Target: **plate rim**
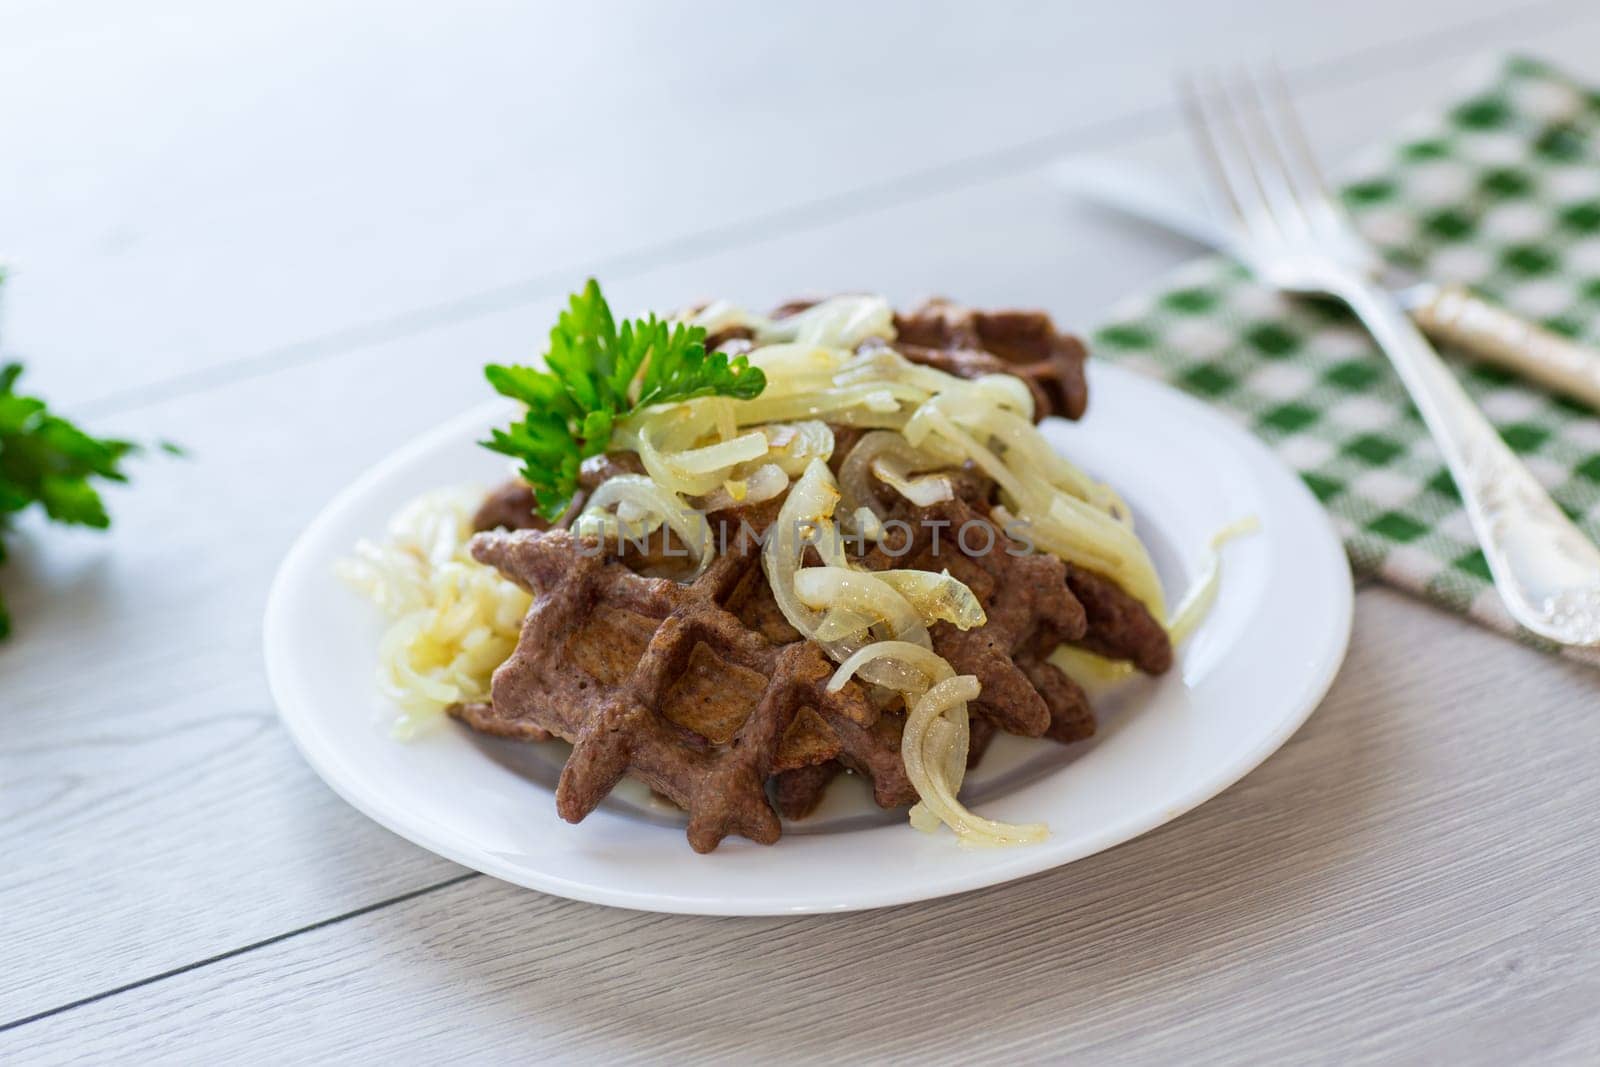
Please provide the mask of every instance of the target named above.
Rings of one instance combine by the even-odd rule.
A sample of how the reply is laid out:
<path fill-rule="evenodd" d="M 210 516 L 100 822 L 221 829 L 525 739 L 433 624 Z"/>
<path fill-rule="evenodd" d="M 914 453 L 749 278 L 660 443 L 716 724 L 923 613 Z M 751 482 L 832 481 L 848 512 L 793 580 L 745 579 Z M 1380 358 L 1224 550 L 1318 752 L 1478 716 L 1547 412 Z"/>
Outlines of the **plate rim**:
<path fill-rule="evenodd" d="M 297 729 L 297 716 L 315 715 L 315 709 L 301 707 L 301 693 L 289 691 L 284 665 L 291 639 L 287 603 L 293 578 L 306 569 L 327 528 L 336 524 L 344 511 L 395 472 L 460 434 L 465 426 L 482 426 L 508 407 L 504 400 L 487 401 L 440 423 L 374 463 L 332 497 L 298 535 L 278 567 L 268 593 L 263 622 L 263 649 L 269 687 L 279 720 L 304 760 L 336 795 L 387 830 L 458 865 L 519 886 L 590 903 L 650 912 L 726 916 L 829 914 L 893 906 L 949 896 L 1006 883 L 1066 865 L 1137 838 L 1175 820 L 1241 781 L 1284 745 L 1320 706 L 1347 657 L 1354 612 L 1354 589 L 1347 556 L 1330 517 L 1298 475 L 1260 440 L 1210 407 L 1162 381 L 1115 365 L 1100 363 L 1092 367 L 1094 377 L 1109 376 L 1135 388 L 1153 388 L 1229 439 L 1231 444 L 1264 460 L 1315 520 L 1312 525 L 1329 564 L 1336 566 L 1345 580 L 1332 582 L 1338 601 L 1322 607 L 1332 612 L 1331 647 L 1314 674 L 1303 679 L 1299 707 L 1279 719 L 1276 728 L 1236 759 L 1221 764 L 1177 804 L 1154 806 L 1140 817 L 1110 822 L 1053 851 L 1047 843 L 1013 850 L 1008 860 L 971 871 L 953 871 L 926 887 L 858 888 L 844 901 L 788 903 L 764 900 L 752 902 L 596 885 L 501 859 L 496 853 L 436 832 L 427 819 L 407 815 L 406 807 L 346 778 L 331 757 Z"/>

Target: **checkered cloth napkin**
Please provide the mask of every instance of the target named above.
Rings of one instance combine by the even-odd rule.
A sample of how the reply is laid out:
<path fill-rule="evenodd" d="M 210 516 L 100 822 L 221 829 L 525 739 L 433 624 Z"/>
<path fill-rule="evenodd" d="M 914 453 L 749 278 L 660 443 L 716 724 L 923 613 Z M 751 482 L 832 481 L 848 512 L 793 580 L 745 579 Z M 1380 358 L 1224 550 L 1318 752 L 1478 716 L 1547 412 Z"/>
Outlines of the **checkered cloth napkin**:
<path fill-rule="evenodd" d="M 1241 268 L 1211 258 L 1182 269 L 1162 291 L 1122 304 L 1097 334 L 1096 355 L 1161 376 L 1227 412 L 1268 442 L 1300 475 L 1333 516 L 1355 569 L 1524 640 L 1549 647 L 1512 623 L 1495 592 L 1454 484 L 1398 379 L 1364 332 L 1339 308 L 1280 296 L 1254 283 Z M 1600 346 L 1600 94 L 1531 59 L 1515 58 L 1497 65 L 1451 110 L 1410 123 L 1398 142 L 1366 157 L 1342 195 L 1360 230 L 1393 261 L 1435 280 L 1461 282 L 1563 334 Z M 1455 358 L 1445 355 L 1505 439 L 1590 537 L 1600 541 L 1600 414 L 1524 383 L 1501 371 Z M 1586 652 L 1575 655 L 1600 666 L 1600 656 Z"/>

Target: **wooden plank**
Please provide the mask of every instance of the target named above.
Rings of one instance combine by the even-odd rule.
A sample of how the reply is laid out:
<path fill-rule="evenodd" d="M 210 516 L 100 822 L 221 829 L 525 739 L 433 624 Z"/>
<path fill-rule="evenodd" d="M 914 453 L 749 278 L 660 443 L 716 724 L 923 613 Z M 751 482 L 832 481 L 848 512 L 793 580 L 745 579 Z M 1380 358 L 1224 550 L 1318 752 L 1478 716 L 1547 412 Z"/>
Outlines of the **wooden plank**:
<path fill-rule="evenodd" d="M 559 1062 L 826 1062 L 915 1058 L 922 1062 L 1078 1058 L 1095 1062 L 1379 1061 L 1578 1062 L 1600 1054 L 1594 963 L 1600 944 L 1600 855 L 1590 833 L 1600 785 L 1590 768 L 1600 729 L 1592 710 L 1593 677 L 1380 589 L 1361 594 L 1351 662 L 1326 705 L 1288 746 L 1234 789 L 1168 827 L 1111 852 L 1011 886 L 912 907 L 845 916 L 740 921 L 638 914 L 556 900 L 480 878 L 0 1035 L 0 1054 L 107 1059 L 137 1049 L 175 1059 L 214 1061 L 268 1050 L 286 1062 L 335 1056 L 488 1059 L 508 1052 Z"/>
<path fill-rule="evenodd" d="M 30 525 L 5 576 L 20 632 L 0 652 L 0 676 L 5 677 L 6 729 L 0 736 L 0 779 L 6 782 L 0 850 L 28 861 L 0 869 L 3 948 L 28 965 L 0 970 L 0 1016 L 9 1019 L 176 966 L 447 877 L 454 867 L 397 840 L 341 804 L 310 772 L 278 726 L 261 668 L 260 621 L 269 580 L 296 533 L 339 486 L 406 436 L 437 420 L 430 392 L 457 409 L 478 391 L 467 369 L 440 388 L 417 388 L 427 367 L 448 364 L 449 352 L 429 346 L 391 346 L 324 371 L 313 367 L 152 409 L 111 428 L 149 437 L 159 427 L 191 448 L 193 459 L 141 463 L 135 489 L 115 494 L 117 526 L 106 539 L 50 532 L 47 546 Z M 452 340 L 483 352 L 486 342 L 456 333 Z"/>
<path fill-rule="evenodd" d="M 892 197 L 907 177 L 941 170 L 958 179 L 987 154 L 1149 113 L 1169 99 L 1168 70 L 1220 54 L 1277 54 L 1290 68 L 1341 62 L 1421 37 L 1456 46 L 1461 24 L 1525 33 L 1570 21 L 1584 0 L 1364 0 L 1287 9 L 1276 0 L 1237 0 L 1224 20 L 1198 4 L 1018 5 L 1001 17 L 990 7 L 836 1 L 778 10 L 721 0 L 685 14 L 643 1 L 583 5 L 292 0 L 242 9 L 189 0 L 135 6 L 91 0 L 0 15 L 0 117 L 0 244 L 15 270 L 6 299 L 7 348 L 32 360 L 42 383 L 65 401 L 102 399 L 239 358 L 298 358 L 447 316 L 561 292 L 588 270 L 660 262 L 743 234 L 823 220 L 865 188 Z"/>
<path fill-rule="evenodd" d="M 338 487 L 400 443 L 482 395 L 476 369 L 484 360 L 527 352 L 549 322 L 554 302 L 535 301 L 123 414 L 106 428 L 139 436 L 172 435 L 195 449 L 193 461 L 151 463 L 140 470 L 138 488 L 115 496 L 120 526 L 106 539 L 29 530 L 4 578 L 21 620 L 19 639 L 0 650 L 7 729 L 0 733 L 0 852 L 28 860 L 0 871 L 0 950 L 19 964 L 0 970 L 0 1023 L 97 993 L 435 883 L 455 870 L 367 824 L 317 783 L 274 726 L 259 664 L 259 614 L 269 576 L 296 532 Z M 881 288 L 902 299 L 938 289 L 979 302 L 1041 304 L 1071 322 L 1089 322 L 1111 299 L 1176 261 L 1180 248 L 1142 240 L 1102 219 L 1060 206 L 1044 168 L 1032 167 L 835 220 L 806 231 L 719 249 L 616 280 L 622 304 L 666 306 L 698 294 L 731 293 L 757 304 L 814 286 Z M 1454 59 L 1447 57 L 1315 95 L 1308 115 L 1322 143 L 1336 148 L 1359 143 L 1387 124 L 1395 99 L 1423 103 L 1446 95 Z M 1593 67 L 1594 19 L 1580 32 L 1508 34 L 1508 41 Z M 1184 148 L 1169 117 L 1158 136 L 1100 143 L 1157 162 L 1181 162 Z M 1480 658 L 1485 686 L 1502 670 L 1541 671 L 1540 660 Z M 1571 703 L 1593 694 L 1586 676 L 1562 675 Z M 1479 715 L 1508 689 L 1475 699 L 1463 688 L 1458 699 Z"/>

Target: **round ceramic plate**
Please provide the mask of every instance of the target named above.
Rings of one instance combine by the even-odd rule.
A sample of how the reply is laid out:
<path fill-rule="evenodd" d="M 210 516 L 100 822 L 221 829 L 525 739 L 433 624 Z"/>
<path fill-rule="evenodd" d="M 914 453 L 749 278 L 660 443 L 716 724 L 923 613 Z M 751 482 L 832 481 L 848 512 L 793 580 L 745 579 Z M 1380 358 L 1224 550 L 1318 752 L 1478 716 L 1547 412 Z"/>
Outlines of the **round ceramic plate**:
<path fill-rule="evenodd" d="M 1345 654 L 1353 594 L 1345 557 L 1324 513 L 1296 477 L 1250 436 L 1199 404 L 1157 383 L 1109 366 L 1092 367 L 1091 413 L 1080 423 L 1043 426 L 1054 446 L 1118 490 L 1131 506 L 1171 598 L 1179 597 L 1200 572 L 1212 534 L 1241 517 L 1256 516 L 1261 530 L 1226 546 L 1220 596 L 1199 631 L 1180 648 L 1174 669 L 1159 679 L 1138 678 L 1096 698 L 1101 727 L 1094 740 L 1071 746 L 1003 736 L 972 775 L 962 797 L 983 815 L 1016 822 L 1047 821 L 1052 835 L 1042 844 L 1003 850 L 963 849 L 946 831 L 931 836 L 909 828 L 902 812 L 881 812 L 854 778 L 839 779 L 819 813 L 790 825 L 774 847 L 731 837 L 711 855 L 695 855 L 685 840 L 681 814 L 653 803 L 644 789 L 621 788 L 579 826 L 558 819 L 553 794 L 566 749 L 558 743 L 520 744 L 479 737 L 452 721 L 410 743 L 391 738 L 392 713 L 372 681 L 382 623 L 375 609 L 334 579 L 334 565 L 359 538 L 376 536 L 405 501 L 435 487 L 499 481 L 505 462 L 474 444 L 509 411 L 497 406 L 465 415 L 405 448 L 344 491 L 305 532 L 280 568 L 266 612 L 265 649 L 270 681 L 283 721 L 313 768 L 346 800 L 387 828 L 449 859 L 513 883 L 580 900 L 655 911 L 739 915 L 832 911 L 885 906 L 976 889 L 1039 872 L 1116 845 L 1171 820 L 1237 781 L 1285 742 L 1321 700 Z"/>

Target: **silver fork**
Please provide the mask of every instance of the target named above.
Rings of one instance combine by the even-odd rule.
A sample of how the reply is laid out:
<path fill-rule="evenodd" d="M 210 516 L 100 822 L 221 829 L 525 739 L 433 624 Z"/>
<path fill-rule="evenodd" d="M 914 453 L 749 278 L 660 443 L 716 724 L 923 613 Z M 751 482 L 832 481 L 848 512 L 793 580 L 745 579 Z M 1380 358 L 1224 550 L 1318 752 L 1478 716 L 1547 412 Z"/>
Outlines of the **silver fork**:
<path fill-rule="evenodd" d="M 1499 592 L 1514 620 L 1534 633 L 1564 645 L 1600 645 L 1600 552 L 1570 521 L 1500 437 L 1399 306 L 1374 282 L 1383 264 L 1363 240 L 1328 191 L 1280 75 L 1240 77 L 1227 86 L 1216 80 L 1182 85 L 1186 117 L 1230 222 L 1233 254 L 1262 282 L 1289 293 L 1335 297 L 1355 313 L 1391 361 L 1440 449 L 1457 486 Z"/>

